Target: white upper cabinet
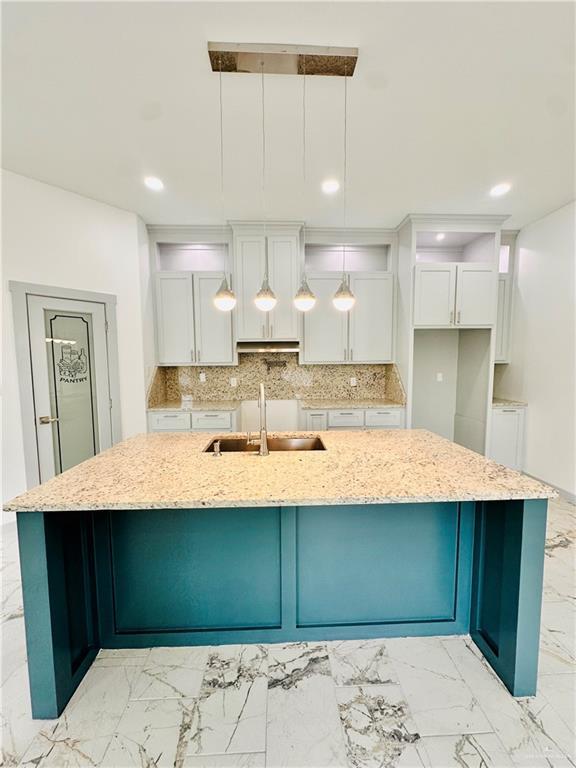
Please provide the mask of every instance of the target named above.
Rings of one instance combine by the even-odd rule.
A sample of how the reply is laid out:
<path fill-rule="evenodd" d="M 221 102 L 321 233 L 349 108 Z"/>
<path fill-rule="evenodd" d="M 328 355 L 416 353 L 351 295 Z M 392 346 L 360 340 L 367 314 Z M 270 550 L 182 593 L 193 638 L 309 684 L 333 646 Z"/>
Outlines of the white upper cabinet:
<path fill-rule="evenodd" d="M 270 235 L 268 239 L 269 277 L 271 287 L 277 296 L 278 302 L 274 310 L 268 313 L 268 338 L 276 340 L 297 340 L 299 336 L 298 312 L 293 305 L 293 299 L 299 287 L 300 266 L 299 251 L 299 238 L 296 233 L 286 235 Z"/>
<path fill-rule="evenodd" d="M 415 270 L 414 303 L 414 325 L 419 326 L 450 326 L 454 321 L 455 296 L 456 292 L 456 263 L 427 263 L 416 265 Z"/>
<path fill-rule="evenodd" d="M 238 301 L 236 311 L 238 341 L 271 340 L 297 340 L 299 336 L 298 314 L 293 305 L 293 298 L 298 288 L 302 260 L 300 251 L 299 226 L 283 227 L 280 231 L 272 225 L 267 229 L 269 282 L 278 300 L 276 308 L 266 314 L 255 306 L 254 299 L 261 286 L 265 271 L 265 239 L 262 227 L 239 227 L 234 229 L 234 263 L 233 282 Z"/>
<path fill-rule="evenodd" d="M 236 312 L 237 336 L 238 341 L 260 340 L 266 338 L 266 314 L 257 309 L 254 303 L 254 299 L 261 286 L 265 268 L 265 251 L 263 235 L 255 234 L 235 233 L 234 240 L 234 257 L 233 284 L 237 299 Z"/>
<path fill-rule="evenodd" d="M 222 273 L 196 273 L 193 278 L 194 294 L 194 315 L 196 362 L 202 364 L 231 364 L 234 360 L 232 325 L 232 312 L 225 312 L 218 309 L 214 306 L 213 300 L 222 280 Z"/>
<path fill-rule="evenodd" d="M 218 311 L 213 304 L 213 298 L 223 278 L 223 273 L 161 272 L 156 274 L 156 313 L 158 360 L 159 365 L 219 365 L 234 364 L 235 360 L 233 342 L 231 313 Z"/>
<path fill-rule="evenodd" d="M 364 272 L 352 273 L 348 276 L 351 288 L 356 298 L 355 306 L 348 312 L 341 312 L 333 307 L 332 300 L 342 280 L 342 273 L 317 273 L 307 275 L 309 285 L 317 299 L 315 307 L 303 315 L 304 334 L 301 363 L 378 363 L 391 362 L 393 358 L 394 276 L 389 273 L 372 273 Z"/>
<path fill-rule="evenodd" d="M 498 281 L 497 308 L 495 356 L 495 362 L 507 362 L 509 358 L 509 342 L 510 302 L 510 281 L 508 276 L 500 275 Z"/>
<path fill-rule="evenodd" d="M 457 276 L 455 317 L 457 326 L 470 327 L 487 326 L 494 325 L 496 321 L 497 272 L 490 264 L 470 263 L 470 264 L 457 264 Z"/>
<path fill-rule="evenodd" d="M 158 360 L 159 364 L 189 365 L 195 362 L 196 352 L 194 337 L 194 322 L 192 272 L 163 272 L 156 275 L 156 303 Z"/>
<path fill-rule="evenodd" d="M 349 362 L 390 362 L 393 358 L 393 339 L 394 279 L 392 274 L 372 273 L 351 274 L 351 288 L 356 298 L 355 307 L 349 312 Z"/>
<path fill-rule="evenodd" d="M 317 300 L 314 308 L 304 314 L 303 319 L 304 328 L 303 345 L 300 358 L 302 363 L 340 363 L 347 361 L 348 349 L 348 313 L 341 312 L 335 309 L 332 303 L 332 299 L 338 288 L 342 279 L 341 275 L 335 275 L 316 273 L 307 275 L 308 283 Z"/>
<path fill-rule="evenodd" d="M 414 298 L 414 325 L 418 327 L 478 327 L 494 325 L 496 320 L 496 269 L 488 263 L 432 263 L 416 264 L 415 271 Z"/>

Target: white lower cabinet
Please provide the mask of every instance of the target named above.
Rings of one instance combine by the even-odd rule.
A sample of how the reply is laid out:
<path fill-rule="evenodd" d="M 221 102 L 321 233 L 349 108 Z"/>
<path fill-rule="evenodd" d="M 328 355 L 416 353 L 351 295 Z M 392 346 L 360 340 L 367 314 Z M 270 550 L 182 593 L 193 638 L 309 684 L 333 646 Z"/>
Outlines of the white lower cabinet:
<path fill-rule="evenodd" d="M 169 431 L 197 431 L 220 432 L 231 432 L 236 430 L 236 411 L 183 411 L 161 412 L 149 411 L 148 416 L 148 431 L 152 432 Z"/>
<path fill-rule="evenodd" d="M 524 443 L 525 408 L 492 408 L 492 419 L 489 458 L 512 469 L 521 470 L 523 465 Z"/>
<path fill-rule="evenodd" d="M 392 429 L 405 428 L 405 408 L 394 408 L 385 409 L 357 409 L 353 408 L 344 410 L 327 409 L 323 410 L 313 410 L 301 409 L 300 428 L 312 431 L 358 429 Z"/>

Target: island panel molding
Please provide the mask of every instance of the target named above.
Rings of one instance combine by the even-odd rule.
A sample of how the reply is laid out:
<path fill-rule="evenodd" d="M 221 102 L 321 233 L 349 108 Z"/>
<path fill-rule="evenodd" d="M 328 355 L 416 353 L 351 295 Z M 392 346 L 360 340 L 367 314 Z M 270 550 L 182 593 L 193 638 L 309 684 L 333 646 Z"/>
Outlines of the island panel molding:
<path fill-rule="evenodd" d="M 82 512 L 18 512 L 18 520 L 33 717 L 58 717 L 100 648 L 133 648 L 461 634 L 469 634 L 514 696 L 535 694 L 547 501 L 511 501 L 319 506 L 123 510 Z M 474 537 L 489 519 L 490 531 L 474 549 Z M 486 574 L 497 563 L 503 578 L 487 581 Z"/>

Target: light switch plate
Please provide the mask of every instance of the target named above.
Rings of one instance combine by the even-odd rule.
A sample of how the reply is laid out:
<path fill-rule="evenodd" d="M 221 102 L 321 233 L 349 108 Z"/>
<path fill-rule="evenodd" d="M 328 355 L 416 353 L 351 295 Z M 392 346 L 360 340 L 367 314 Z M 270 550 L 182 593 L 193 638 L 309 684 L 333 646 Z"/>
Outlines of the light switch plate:
<path fill-rule="evenodd" d="M 357 386 L 357 381 L 356 377 L 351 377 L 350 380 L 350 386 L 355 387 Z"/>
<path fill-rule="evenodd" d="M 437 372 L 436 377 L 436 381 L 440 383 L 443 382 L 443 373 L 441 372 Z"/>
<path fill-rule="evenodd" d="M 238 381 L 236 377 L 231 377 L 230 380 L 230 386 L 234 388 L 238 386 Z"/>
<path fill-rule="evenodd" d="M 204 372 L 200 372 L 199 376 L 199 380 L 201 383 L 205 383 L 206 381 L 206 375 Z"/>

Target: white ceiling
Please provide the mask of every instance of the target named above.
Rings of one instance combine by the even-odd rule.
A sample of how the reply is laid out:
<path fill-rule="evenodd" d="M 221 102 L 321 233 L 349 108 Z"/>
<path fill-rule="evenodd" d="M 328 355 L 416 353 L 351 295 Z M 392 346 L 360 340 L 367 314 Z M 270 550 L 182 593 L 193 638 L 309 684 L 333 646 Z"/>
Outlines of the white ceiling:
<path fill-rule="evenodd" d="M 223 217 L 219 189 L 218 75 L 211 72 L 206 47 L 207 40 L 358 46 L 359 60 L 354 78 L 349 83 L 348 226 L 396 226 L 406 213 L 511 213 L 505 227 L 518 227 L 568 202 L 574 196 L 574 7 L 573 3 L 271 3 L 9 3 L 3 3 L 3 166 L 9 169 L 141 214 L 146 222 L 158 224 L 220 223 L 223 219 L 261 218 L 260 84 L 258 75 L 224 75 L 225 169 L 226 191 Z M 307 78 L 308 167 L 306 188 L 302 178 L 302 79 L 294 76 L 270 76 L 267 81 L 268 216 L 325 226 L 342 225 L 342 194 L 327 198 L 319 189 L 322 178 L 342 176 L 343 79 Z M 513 182 L 513 192 L 497 201 L 488 196 L 488 188 L 504 179 Z M 142 186 L 143 175 L 158 175 L 167 185 L 162 193 L 152 193 Z"/>

